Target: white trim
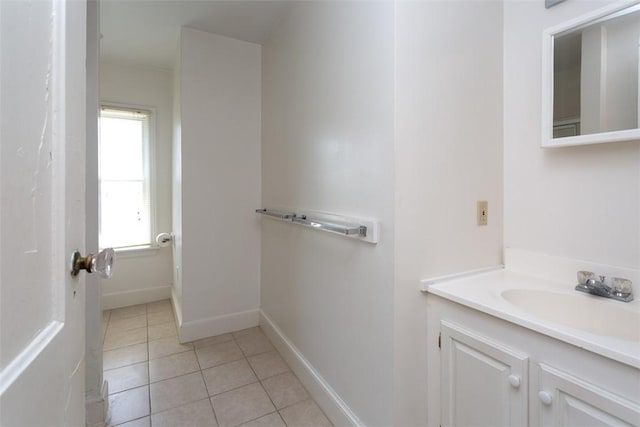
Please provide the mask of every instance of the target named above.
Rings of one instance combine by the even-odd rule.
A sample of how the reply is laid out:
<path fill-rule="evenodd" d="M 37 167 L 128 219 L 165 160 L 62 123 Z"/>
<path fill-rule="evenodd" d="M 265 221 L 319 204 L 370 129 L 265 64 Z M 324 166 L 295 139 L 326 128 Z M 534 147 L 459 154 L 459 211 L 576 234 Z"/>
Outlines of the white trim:
<path fill-rule="evenodd" d="M 129 258 L 147 256 L 155 256 L 158 252 L 160 250 L 160 246 L 154 244 L 152 245 L 143 245 L 132 247 L 114 248 L 116 255 L 116 260 L 122 258 Z"/>
<path fill-rule="evenodd" d="M 171 286 L 162 286 L 160 287 L 146 288 L 127 291 L 108 293 L 102 295 L 102 302 L 103 310 L 108 310 L 116 308 L 125 307 L 130 305 L 143 304 L 170 298 L 171 296 Z"/>
<path fill-rule="evenodd" d="M 260 309 L 260 326 L 316 402 L 322 409 L 334 425 L 365 426 L 358 417 L 329 384 L 311 364 L 297 348 L 284 334 L 264 311 Z"/>
<path fill-rule="evenodd" d="M 615 131 L 553 139 L 553 54 L 554 56 L 553 44 L 554 36 L 572 29 L 580 27 L 633 5 L 640 4 L 640 0 L 621 0 L 611 4 L 543 31 L 542 39 L 542 96 L 541 101 L 542 112 L 541 123 L 542 127 L 541 132 L 542 139 L 541 146 L 545 148 L 563 147 L 611 142 L 620 142 L 640 139 L 640 129 L 634 129 Z"/>
<path fill-rule="evenodd" d="M 181 328 L 183 321 L 181 304 L 179 304 L 180 300 L 176 292 L 175 286 L 172 286 L 170 291 L 171 295 L 171 300 L 174 313 L 177 324 L 178 330 Z"/>
<path fill-rule="evenodd" d="M 420 282 L 419 290 L 425 292 L 429 292 L 429 287 L 443 282 L 460 279 L 466 277 L 477 275 L 482 273 L 491 272 L 504 269 L 504 265 L 500 265 L 494 266 L 460 272 L 447 275 L 424 279 L 421 279 Z"/>
<path fill-rule="evenodd" d="M 108 382 L 104 380 L 100 396 L 97 398 L 89 398 L 85 400 L 86 420 L 86 427 L 103 427 L 107 425 L 108 411 Z"/>
<path fill-rule="evenodd" d="M 153 106 L 115 102 L 101 100 L 100 105 L 99 118 L 103 108 L 129 111 L 138 110 L 148 113 L 149 118 L 148 125 L 148 136 L 145 148 L 146 159 L 143 159 L 144 163 L 145 174 L 149 187 L 149 195 L 150 209 L 149 216 L 150 240 L 148 244 L 149 248 L 153 248 L 155 244 L 155 237 L 157 234 L 157 198 L 156 185 L 157 179 L 156 156 L 157 134 L 157 109 Z M 99 217 L 98 224 L 99 230 L 101 225 L 101 220 Z M 102 181 L 99 181 L 99 195 L 101 192 L 100 186 Z M 100 151 L 100 141 L 98 144 L 98 154 Z M 120 248 L 113 248 L 117 250 Z M 100 214 L 100 208 L 98 213 Z"/>
<path fill-rule="evenodd" d="M 0 397 L 13 384 L 16 379 L 22 375 L 29 367 L 42 353 L 63 328 L 64 322 L 52 321 L 36 335 L 34 339 L 0 372 Z"/>
<path fill-rule="evenodd" d="M 259 323 L 259 314 L 258 309 L 216 316 L 194 321 L 184 321 L 178 326 L 179 342 L 190 342 L 199 339 L 257 326 Z"/>

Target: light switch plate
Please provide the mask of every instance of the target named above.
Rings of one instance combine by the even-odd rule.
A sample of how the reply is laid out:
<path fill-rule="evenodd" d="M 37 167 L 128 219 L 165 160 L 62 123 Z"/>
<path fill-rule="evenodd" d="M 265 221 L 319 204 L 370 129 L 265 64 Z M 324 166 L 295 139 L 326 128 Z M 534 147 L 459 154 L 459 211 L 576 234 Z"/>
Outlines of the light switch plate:
<path fill-rule="evenodd" d="M 480 226 L 486 226 L 488 223 L 488 201 L 478 201 L 477 204 L 477 225 Z"/>

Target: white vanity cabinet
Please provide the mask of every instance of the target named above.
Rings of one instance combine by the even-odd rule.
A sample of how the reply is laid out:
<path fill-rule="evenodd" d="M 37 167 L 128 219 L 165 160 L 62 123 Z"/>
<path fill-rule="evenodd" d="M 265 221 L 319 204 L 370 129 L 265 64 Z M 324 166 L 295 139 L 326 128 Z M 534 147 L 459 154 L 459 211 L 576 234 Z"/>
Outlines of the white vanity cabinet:
<path fill-rule="evenodd" d="M 532 409 L 533 425 L 554 426 L 640 426 L 640 412 L 638 406 L 624 397 L 616 395 L 608 391 L 545 364 L 531 365 L 532 382 L 536 388 L 537 402 Z"/>
<path fill-rule="evenodd" d="M 521 326 L 438 296 L 428 294 L 428 426 L 435 426 L 640 426 L 640 369 L 602 356 Z"/>
<path fill-rule="evenodd" d="M 442 425 L 451 426 L 519 426 L 527 424 L 527 386 L 528 356 L 452 323 L 443 320 L 441 327 Z"/>

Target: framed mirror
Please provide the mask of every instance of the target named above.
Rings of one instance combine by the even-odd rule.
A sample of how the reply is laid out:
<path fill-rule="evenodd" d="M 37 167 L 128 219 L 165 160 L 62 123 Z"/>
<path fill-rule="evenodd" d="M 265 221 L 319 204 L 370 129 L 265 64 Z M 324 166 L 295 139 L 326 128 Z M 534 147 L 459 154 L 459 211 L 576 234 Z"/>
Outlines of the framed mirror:
<path fill-rule="evenodd" d="M 639 106 L 640 90 L 639 74 L 640 62 L 640 0 L 626 0 L 546 30 L 543 35 L 542 118 L 542 147 L 556 147 L 635 140 L 640 140 L 640 110 Z"/>

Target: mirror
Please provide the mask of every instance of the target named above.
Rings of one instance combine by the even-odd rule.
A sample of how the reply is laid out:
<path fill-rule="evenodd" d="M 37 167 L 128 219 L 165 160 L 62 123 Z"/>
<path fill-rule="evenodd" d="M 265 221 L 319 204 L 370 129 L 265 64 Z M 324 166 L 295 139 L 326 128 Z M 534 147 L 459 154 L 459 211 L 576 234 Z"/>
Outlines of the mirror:
<path fill-rule="evenodd" d="M 640 46 L 640 1 L 634 0 L 606 8 L 545 31 L 543 51 L 543 114 L 542 145 L 546 147 L 566 146 L 640 139 L 640 111 L 639 107 L 640 89 L 639 78 Z"/>

